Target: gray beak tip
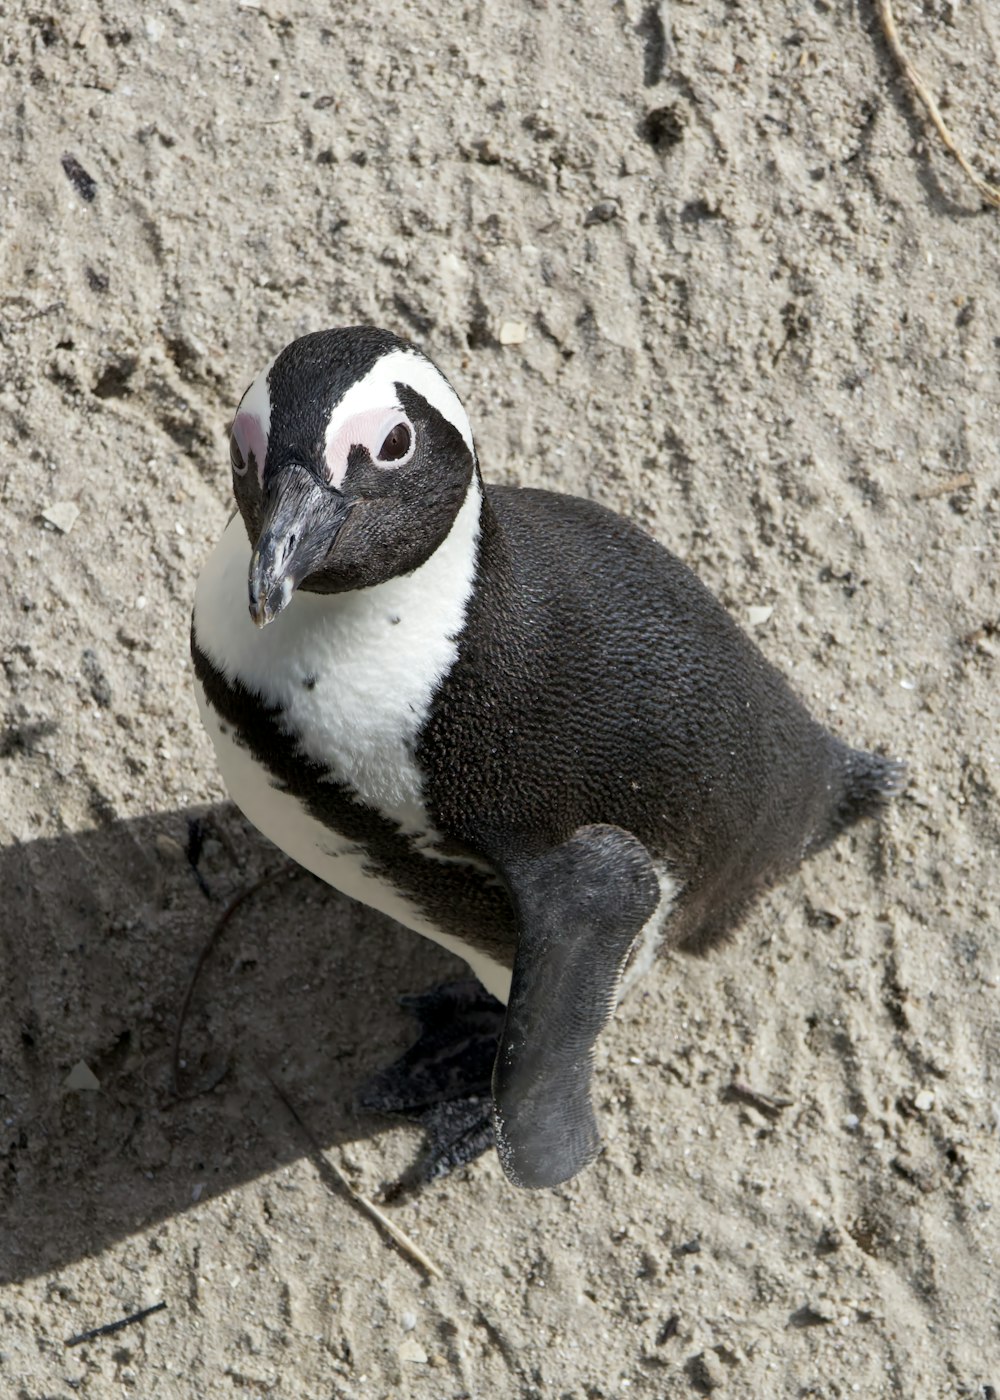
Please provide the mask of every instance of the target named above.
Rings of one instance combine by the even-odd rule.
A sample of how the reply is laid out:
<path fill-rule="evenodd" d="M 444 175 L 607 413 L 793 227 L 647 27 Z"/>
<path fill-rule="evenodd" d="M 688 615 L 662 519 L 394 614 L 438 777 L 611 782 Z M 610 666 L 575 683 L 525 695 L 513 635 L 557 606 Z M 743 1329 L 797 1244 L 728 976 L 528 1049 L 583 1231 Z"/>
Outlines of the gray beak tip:
<path fill-rule="evenodd" d="M 346 515 L 346 506 L 343 494 L 317 480 L 304 466 L 292 464 L 283 468 L 270 488 L 266 511 L 251 558 L 248 573 L 248 599 L 250 616 L 257 628 L 262 628 L 275 619 L 288 606 L 300 582 L 328 556 L 330 546 Z"/>
<path fill-rule="evenodd" d="M 276 587 L 250 590 L 248 609 L 251 618 L 257 628 L 261 629 L 273 621 L 285 608 L 292 596 L 293 588 L 284 583 Z"/>
<path fill-rule="evenodd" d="M 276 573 L 271 559 L 262 557 L 259 549 L 253 552 L 248 577 L 248 609 L 251 618 L 257 628 L 261 629 L 276 618 L 290 599 L 294 585 L 280 573 Z"/>

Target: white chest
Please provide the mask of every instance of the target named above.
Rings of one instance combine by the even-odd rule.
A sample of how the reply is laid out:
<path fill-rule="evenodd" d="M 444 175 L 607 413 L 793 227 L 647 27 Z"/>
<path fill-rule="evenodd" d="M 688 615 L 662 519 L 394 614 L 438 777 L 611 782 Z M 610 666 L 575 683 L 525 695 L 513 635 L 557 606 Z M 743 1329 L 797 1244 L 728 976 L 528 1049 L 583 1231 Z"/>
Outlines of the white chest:
<path fill-rule="evenodd" d="M 256 629 L 247 612 L 247 577 L 250 549 L 241 520 L 233 518 L 202 572 L 195 598 L 195 628 L 200 646 L 229 680 L 240 680 L 268 706 L 279 710 L 304 755 L 321 765 L 333 780 L 349 785 L 361 801 L 396 819 L 407 833 L 425 830 L 422 778 L 414 759 L 416 742 L 436 688 L 454 663 L 474 574 L 480 500 L 475 480 L 448 536 L 432 557 L 414 573 L 365 590 L 337 595 L 298 593 L 288 608 L 263 630 Z"/>
<path fill-rule="evenodd" d="M 416 742 L 436 688 L 454 663 L 474 573 L 480 501 L 475 481 L 448 537 L 432 557 L 414 573 L 367 590 L 340 595 L 297 594 L 287 609 L 262 631 L 254 626 L 247 608 L 247 573 L 251 551 L 241 519 L 234 517 L 203 569 L 196 592 L 194 620 L 198 645 L 230 682 L 241 681 L 266 707 L 277 710 L 304 757 L 319 765 L 332 783 L 349 786 L 360 802 L 389 818 L 434 860 L 436 835 L 427 816 L 422 775 L 415 759 Z M 409 897 L 369 871 L 365 851 L 316 820 L 296 798 L 284 792 L 214 711 L 198 683 L 197 700 L 229 793 L 253 824 L 296 861 L 328 883 L 464 956 L 492 994 L 507 999 L 509 970 L 478 955 L 452 935 L 437 928 Z"/>

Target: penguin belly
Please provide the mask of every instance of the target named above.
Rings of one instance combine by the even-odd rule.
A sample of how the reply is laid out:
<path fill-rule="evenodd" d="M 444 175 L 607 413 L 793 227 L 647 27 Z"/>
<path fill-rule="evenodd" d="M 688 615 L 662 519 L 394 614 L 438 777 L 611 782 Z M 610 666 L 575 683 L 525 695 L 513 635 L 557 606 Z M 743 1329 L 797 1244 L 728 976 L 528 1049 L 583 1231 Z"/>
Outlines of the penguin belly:
<path fill-rule="evenodd" d="M 298 864 L 339 891 L 375 909 L 436 942 L 466 960 L 473 972 L 495 997 L 506 1001 L 511 970 L 477 953 L 475 948 L 431 923 L 407 894 L 373 872 L 363 845 L 355 843 L 313 818 L 299 800 L 274 785 L 267 771 L 258 764 L 208 702 L 202 684 L 195 683 L 201 719 L 213 743 L 219 768 L 231 799 L 258 830 Z"/>
<path fill-rule="evenodd" d="M 507 1000 L 514 952 L 509 902 L 492 868 L 474 857 L 442 851 L 423 801 L 423 777 L 412 754 L 436 685 L 452 666 L 464 613 L 462 555 L 470 556 L 469 535 L 478 518 L 478 500 L 435 555 L 416 574 L 342 596 L 301 593 L 295 606 L 261 633 L 247 614 L 246 583 L 250 549 L 241 519 L 235 516 L 203 570 L 196 595 L 192 635 L 199 709 L 230 795 L 251 822 L 291 858 L 324 881 L 461 956 L 492 995 Z M 457 930 L 463 904 L 482 909 L 483 929 Z"/>

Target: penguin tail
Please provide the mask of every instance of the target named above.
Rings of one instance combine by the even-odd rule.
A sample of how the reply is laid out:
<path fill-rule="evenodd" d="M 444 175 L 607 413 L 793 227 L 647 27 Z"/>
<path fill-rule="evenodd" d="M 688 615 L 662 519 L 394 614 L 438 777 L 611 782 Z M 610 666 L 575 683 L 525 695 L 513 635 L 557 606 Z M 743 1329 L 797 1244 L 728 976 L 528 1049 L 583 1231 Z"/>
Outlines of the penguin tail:
<path fill-rule="evenodd" d="M 836 814 L 836 829 L 842 830 L 865 817 L 878 815 L 892 799 L 898 796 L 905 790 L 908 780 L 907 766 L 904 762 L 879 754 L 845 748 L 841 761 L 842 787 Z"/>

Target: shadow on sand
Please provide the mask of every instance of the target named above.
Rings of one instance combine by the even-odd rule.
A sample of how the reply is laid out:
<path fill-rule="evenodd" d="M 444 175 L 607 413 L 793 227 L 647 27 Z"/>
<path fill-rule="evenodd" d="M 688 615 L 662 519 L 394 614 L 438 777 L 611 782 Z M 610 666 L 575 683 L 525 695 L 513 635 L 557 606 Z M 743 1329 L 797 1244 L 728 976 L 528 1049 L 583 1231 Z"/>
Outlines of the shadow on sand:
<path fill-rule="evenodd" d="M 386 1125 L 351 1108 L 356 1086 L 413 1040 L 415 1026 L 397 1005 L 398 995 L 455 975 L 462 965 L 433 946 L 303 874 L 267 883 L 242 905 L 221 936 L 199 979 L 186 1024 L 182 1051 L 187 1084 L 200 1085 L 225 1063 L 229 1070 L 213 1090 L 179 1101 L 171 1091 L 172 1047 L 178 1012 L 194 964 L 230 898 L 285 862 L 229 805 L 170 811 L 4 849 L 0 863 L 0 1284 L 29 1277 L 99 1251 L 120 1238 L 306 1153 L 308 1148 L 265 1076 L 278 1081 L 324 1146 L 370 1136 Z M 68 1072 L 82 1059 L 101 1084 L 92 1092 L 65 1089 Z M 200 852 L 195 870 L 187 854 L 192 823 Z"/>

